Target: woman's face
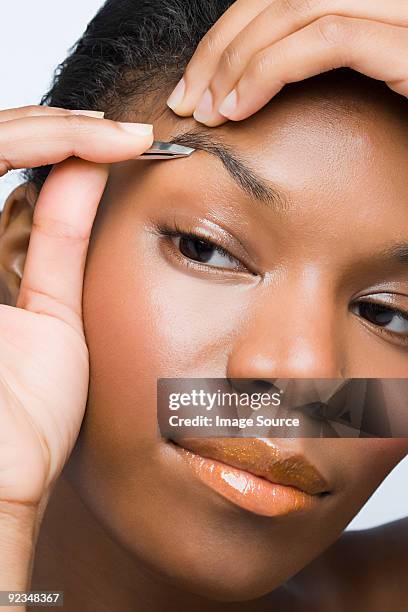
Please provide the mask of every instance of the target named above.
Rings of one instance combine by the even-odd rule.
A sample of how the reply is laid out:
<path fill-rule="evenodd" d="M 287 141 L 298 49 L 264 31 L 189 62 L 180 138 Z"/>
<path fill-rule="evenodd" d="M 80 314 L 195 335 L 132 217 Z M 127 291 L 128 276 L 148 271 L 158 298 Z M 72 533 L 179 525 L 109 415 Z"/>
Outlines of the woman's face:
<path fill-rule="evenodd" d="M 356 104 L 352 93 L 328 95 L 319 86 L 281 95 L 261 113 L 242 123 L 204 131 L 189 119 L 181 120 L 166 112 L 155 123 L 156 140 L 193 130 L 201 149 L 188 158 L 164 162 L 131 161 L 114 167 L 95 225 L 87 265 L 84 293 L 84 322 L 91 359 L 90 393 L 85 421 L 70 466 L 70 477 L 89 506 L 114 537 L 146 565 L 187 589 L 220 599 L 244 599 L 263 595 L 289 578 L 332 543 L 394 465 L 402 458 L 408 447 L 403 439 L 283 439 L 264 442 L 273 452 L 301 456 L 316 467 L 327 483 L 329 494 L 316 498 L 310 508 L 271 518 L 241 508 L 203 484 L 174 446 L 156 436 L 156 382 L 159 377 L 303 378 L 372 377 L 406 377 L 408 364 L 408 317 L 392 311 L 408 312 L 408 215 L 408 139 L 402 121 L 382 102 Z M 247 164 L 250 174 L 221 160 L 220 142 Z"/>

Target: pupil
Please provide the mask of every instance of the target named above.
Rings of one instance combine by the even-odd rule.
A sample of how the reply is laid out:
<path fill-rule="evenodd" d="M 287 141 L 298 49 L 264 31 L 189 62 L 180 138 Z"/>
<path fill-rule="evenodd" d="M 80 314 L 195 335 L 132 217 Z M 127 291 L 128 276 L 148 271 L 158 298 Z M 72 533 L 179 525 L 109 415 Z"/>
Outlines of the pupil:
<path fill-rule="evenodd" d="M 199 239 L 194 239 L 186 237 L 182 237 L 179 244 L 179 248 L 183 255 L 191 259 L 201 262 L 208 262 L 213 255 L 215 250 L 214 246 L 207 242 Z"/>
<path fill-rule="evenodd" d="M 360 311 L 360 315 L 376 325 L 383 326 L 390 324 L 393 319 L 396 315 L 394 311 L 384 306 L 378 304 L 372 303 L 360 303 L 359 307 Z"/>

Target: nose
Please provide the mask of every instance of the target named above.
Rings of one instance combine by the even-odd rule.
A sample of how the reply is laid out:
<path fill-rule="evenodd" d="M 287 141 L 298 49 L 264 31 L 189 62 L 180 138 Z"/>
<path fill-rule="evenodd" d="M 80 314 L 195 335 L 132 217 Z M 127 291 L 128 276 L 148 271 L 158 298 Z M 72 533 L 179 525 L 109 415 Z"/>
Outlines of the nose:
<path fill-rule="evenodd" d="M 295 378 L 343 378 L 346 374 L 347 366 L 346 362 L 345 327 L 347 323 L 348 309 L 336 306 L 336 298 L 330 286 L 311 281 L 305 276 L 286 283 L 285 288 L 267 287 L 260 288 L 253 302 L 242 326 L 235 337 L 234 344 L 228 358 L 227 377 L 234 379 L 244 378 L 252 380 L 254 385 L 273 384 L 276 379 Z"/>

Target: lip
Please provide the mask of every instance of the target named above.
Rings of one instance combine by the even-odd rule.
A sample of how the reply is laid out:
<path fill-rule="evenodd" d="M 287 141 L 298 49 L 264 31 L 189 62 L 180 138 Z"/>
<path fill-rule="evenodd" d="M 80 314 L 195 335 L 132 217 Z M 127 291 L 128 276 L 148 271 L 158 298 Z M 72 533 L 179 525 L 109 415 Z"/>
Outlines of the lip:
<path fill-rule="evenodd" d="M 317 469 L 299 453 L 292 453 L 278 446 L 271 441 L 258 438 L 251 439 L 221 438 L 183 438 L 174 443 L 176 450 L 203 483 L 237 506 L 259 515 L 272 517 L 285 515 L 314 507 L 325 494 L 329 493 L 329 485 Z"/>

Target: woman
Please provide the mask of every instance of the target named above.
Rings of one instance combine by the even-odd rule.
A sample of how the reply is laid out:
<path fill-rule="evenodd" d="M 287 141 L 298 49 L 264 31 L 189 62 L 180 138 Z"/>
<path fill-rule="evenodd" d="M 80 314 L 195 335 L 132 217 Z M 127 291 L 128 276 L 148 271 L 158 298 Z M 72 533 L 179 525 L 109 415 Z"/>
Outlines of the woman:
<path fill-rule="evenodd" d="M 1 356 L 0 537 L 7 554 L 2 560 L 1 589 L 27 589 L 33 568 L 32 589 L 64 590 L 66 610 L 269 610 L 294 611 L 403 609 L 405 599 L 406 521 L 343 536 L 341 532 L 408 449 L 405 439 L 312 439 L 192 441 L 183 448 L 156 436 L 156 380 L 161 377 L 297 378 L 404 377 L 407 371 L 408 287 L 406 270 L 407 214 L 407 14 L 401 3 L 338 3 L 336 20 L 325 3 L 128 1 L 112 0 L 104 5 L 63 67 L 46 101 L 53 107 L 5 111 L 0 133 L 4 169 L 54 164 L 73 155 L 78 156 L 56 166 L 36 198 L 50 168 L 30 172 L 30 186 L 12 193 L 1 216 L 0 253 L 3 305 L 1 309 Z M 152 164 L 134 159 L 152 144 L 152 129 L 134 121 L 152 122 L 156 139 L 190 144 L 197 150 L 190 158 Z M 244 499 L 234 481 L 220 492 L 195 469 L 197 463 L 242 479 L 256 491 Z M 257 490 L 261 487 L 305 500 L 274 513 L 270 500 L 261 512 Z M 275 98 L 278 87 L 344 64 L 388 83 L 390 87 L 349 71 L 338 71 L 287 87 Z M 166 109 L 165 101 L 197 45 L 214 23 L 216 27 L 204 38 L 169 104 L 183 119 Z M 105 111 L 105 119 L 77 115 L 76 107 Z"/>

